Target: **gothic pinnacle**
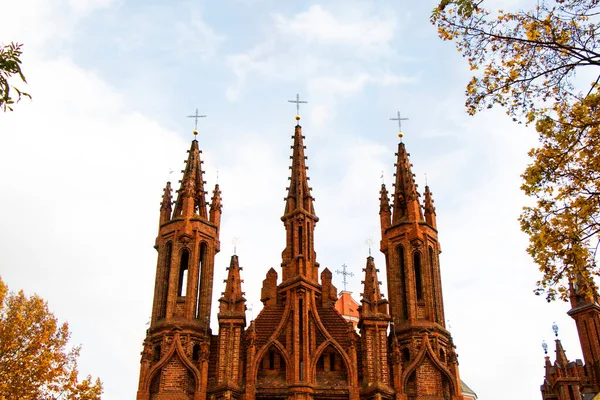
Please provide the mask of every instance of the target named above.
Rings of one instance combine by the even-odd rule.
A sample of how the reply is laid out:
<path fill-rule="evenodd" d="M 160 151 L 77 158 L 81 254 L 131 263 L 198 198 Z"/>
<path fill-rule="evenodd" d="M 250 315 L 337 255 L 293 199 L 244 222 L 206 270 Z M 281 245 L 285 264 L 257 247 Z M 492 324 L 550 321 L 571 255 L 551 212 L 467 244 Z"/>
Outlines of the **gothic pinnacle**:
<path fill-rule="evenodd" d="M 164 190 L 160 210 L 160 224 L 167 222 L 171 219 L 172 207 L 172 193 L 171 182 L 167 182 L 166 186 Z"/>
<path fill-rule="evenodd" d="M 219 300 L 220 304 L 220 312 L 226 312 L 245 313 L 245 299 L 241 287 L 241 283 L 243 282 L 240 277 L 240 269 L 237 255 L 233 255 L 231 258 L 230 265 L 228 269 L 228 278 L 225 280 L 226 284 L 225 290 L 222 294 L 222 296 Z"/>
<path fill-rule="evenodd" d="M 222 203 L 221 192 L 218 184 L 216 184 L 213 193 L 211 200 L 209 215 L 209 220 L 219 228 L 220 226 Z"/>
<path fill-rule="evenodd" d="M 308 184 L 307 167 L 305 161 L 307 157 L 304 154 L 305 147 L 303 143 L 302 127 L 297 125 L 293 136 L 294 142 L 292 148 L 293 150 L 290 180 L 284 216 L 297 210 L 302 210 L 314 216 L 313 198 L 310 193 L 311 189 Z"/>
<path fill-rule="evenodd" d="M 425 195 L 424 204 L 424 214 L 426 222 L 435 229 L 437 229 L 435 208 L 433 203 L 432 194 L 430 190 L 428 185 L 426 185 L 424 195 Z"/>
<path fill-rule="evenodd" d="M 423 220 L 422 211 L 418 199 L 419 195 L 417 191 L 417 186 L 414 180 L 414 176 L 411 169 L 412 165 L 409 160 L 409 155 L 406 151 L 404 143 L 400 142 L 398 145 L 397 159 L 396 163 L 395 184 L 393 208 L 392 224 L 397 224 L 403 222 L 417 222 Z"/>
<path fill-rule="evenodd" d="M 202 153 L 198 146 L 198 140 L 193 140 L 190 148 L 185 170 L 181 172 L 184 173 L 181 183 L 175 207 L 175 211 L 173 217 L 190 217 L 196 214 L 205 219 L 207 218 L 207 208 L 205 196 L 202 163 L 200 155 Z"/>
<path fill-rule="evenodd" d="M 377 270 L 375 266 L 373 257 L 369 256 L 367 260 L 366 268 L 362 270 L 365 272 L 365 278 L 362 282 L 364 286 L 363 286 L 361 314 L 362 316 L 366 316 L 374 314 L 387 314 L 387 300 L 384 300 L 380 290 L 380 285 L 381 283 L 378 279 L 377 274 Z"/>

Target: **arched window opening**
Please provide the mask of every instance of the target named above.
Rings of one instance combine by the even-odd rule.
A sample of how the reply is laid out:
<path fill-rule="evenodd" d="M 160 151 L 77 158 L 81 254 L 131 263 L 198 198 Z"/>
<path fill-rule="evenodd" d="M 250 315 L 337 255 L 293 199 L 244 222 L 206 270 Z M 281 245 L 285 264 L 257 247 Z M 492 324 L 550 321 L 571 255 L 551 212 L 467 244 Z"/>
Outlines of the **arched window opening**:
<path fill-rule="evenodd" d="M 298 234 L 299 250 L 299 254 L 303 254 L 303 228 L 304 227 L 300 226 L 298 228 Z"/>
<path fill-rule="evenodd" d="M 401 307 L 402 313 L 401 318 L 404 320 L 408 318 L 408 306 L 406 284 L 405 273 L 405 269 L 404 250 L 402 246 L 398 246 L 396 249 L 396 253 L 398 261 L 398 279 L 400 284 L 400 288 L 401 292 L 399 298 L 401 303 Z"/>
<path fill-rule="evenodd" d="M 188 272 L 189 260 L 189 250 L 183 250 L 181 254 L 179 273 L 178 294 L 179 297 L 186 297 L 187 285 Z"/>
<path fill-rule="evenodd" d="M 155 362 L 160 360 L 161 356 L 161 347 L 162 346 L 158 345 L 154 347 L 153 356 L 153 361 Z"/>
<path fill-rule="evenodd" d="M 311 236 L 311 229 L 310 224 L 308 224 L 307 233 L 307 247 L 308 259 L 310 262 L 311 258 L 312 249 Z"/>
<path fill-rule="evenodd" d="M 410 352 L 409 348 L 406 347 L 402 349 L 402 360 L 405 366 L 409 364 L 410 362 Z"/>
<path fill-rule="evenodd" d="M 200 355 L 200 345 L 196 343 L 193 347 L 192 356 L 193 361 L 199 361 Z"/>
<path fill-rule="evenodd" d="M 197 306 L 196 309 L 196 317 L 197 319 L 201 318 L 200 313 L 200 297 L 202 290 L 202 282 L 201 278 L 202 276 L 202 272 L 207 266 L 207 245 L 204 241 L 200 245 L 199 261 L 198 274 L 198 281 L 196 297 Z"/>
<path fill-rule="evenodd" d="M 422 301 L 423 299 L 422 271 L 421 266 L 421 257 L 419 252 L 415 252 L 413 258 L 413 263 L 415 279 L 416 292 L 418 301 Z"/>
<path fill-rule="evenodd" d="M 260 362 L 257 377 L 257 386 L 262 387 L 271 387 L 278 386 L 286 382 L 286 368 L 284 360 L 279 350 L 272 346 L 264 355 Z"/>
<path fill-rule="evenodd" d="M 161 294 L 160 301 L 159 318 L 165 318 L 166 316 L 167 303 L 169 290 L 169 283 L 171 270 L 172 248 L 172 242 L 167 242 L 165 250 L 164 267 L 163 269 L 164 273 L 162 281 L 163 289 Z"/>
<path fill-rule="evenodd" d="M 443 349 L 440 349 L 439 351 L 439 355 L 440 361 L 445 362 L 446 362 L 446 360 L 445 353 Z"/>
<path fill-rule="evenodd" d="M 339 386 L 347 385 L 347 373 L 344 361 L 340 354 L 332 347 L 327 347 L 318 359 L 316 366 L 316 379 L 318 384 L 323 385 L 331 385 L 334 381 L 336 386 L 341 385 Z"/>
<path fill-rule="evenodd" d="M 440 322 L 439 319 L 440 319 L 438 311 L 439 304 L 438 306 L 437 284 L 435 266 L 435 257 L 433 248 L 429 245 L 428 252 L 429 250 L 429 255 L 430 273 L 432 285 L 433 303 L 433 307 L 434 319 L 436 322 Z"/>

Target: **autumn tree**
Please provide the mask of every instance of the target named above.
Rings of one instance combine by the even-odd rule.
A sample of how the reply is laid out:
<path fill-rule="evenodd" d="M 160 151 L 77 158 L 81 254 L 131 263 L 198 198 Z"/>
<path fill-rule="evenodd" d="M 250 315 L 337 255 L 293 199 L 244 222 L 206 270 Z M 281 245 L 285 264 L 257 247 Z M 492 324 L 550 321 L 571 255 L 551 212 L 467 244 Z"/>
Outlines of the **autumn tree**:
<path fill-rule="evenodd" d="M 495 105 L 502 106 L 515 121 L 534 125 L 539 135 L 539 146 L 530 151 L 531 162 L 522 175 L 524 192 L 534 200 L 533 206 L 525 207 L 520 219 L 522 230 L 529 235 L 528 253 L 533 257 L 542 274 L 535 291 L 538 295 L 545 294 L 548 301 L 567 298 L 570 285 L 578 285 L 579 289 L 591 295 L 598 290 L 593 277 L 600 275 L 596 260 L 600 237 L 600 85 L 600 48 L 600 3 L 596 0 L 570 0 L 540 1 L 532 9 L 512 12 L 486 10 L 483 0 L 443 0 L 432 12 L 431 22 L 437 25 L 439 35 L 442 39 L 455 41 L 458 49 L 467 60 L 474 73 L 466 88 L 466 109 L 471 115 Z"/>
<path fill-rule="evenodd" d="M 102 392 L 102 386 L 99 378 L 92 382 L 91 376 L 78 381 L 77 359 L 81 347 L 69 348 L 68 343 L 70 335 L 67 322 L 60 325 L 49 309 L 46 302 L 36 295 L 27 298 L 21 290 L 18 294 L 8 293 L 7 287 L 0 278 L 0 399 L 9 400 L 99 400 Z"/>
<path fill-rule="evenodd" d="M 13 111 L 12 106 L 23 97 L 32 98 L 29 94 L 23 91 L 13 84 L 14 80 L 20 80 L 26 84 L 26 79 L 22 72 L 21 65 L 22 45 L 18 43 L 10 43 L 7 45 L 0 44 L 0 107 L 5 111 Z"/>

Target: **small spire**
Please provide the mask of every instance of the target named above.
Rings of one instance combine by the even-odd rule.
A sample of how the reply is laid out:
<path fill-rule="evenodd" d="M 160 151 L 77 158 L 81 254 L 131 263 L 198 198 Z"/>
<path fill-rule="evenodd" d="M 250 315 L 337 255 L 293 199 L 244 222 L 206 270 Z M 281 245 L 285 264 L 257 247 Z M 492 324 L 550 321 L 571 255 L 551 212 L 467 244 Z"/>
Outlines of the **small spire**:
<path fill-rule="evenodd" d="M 361 316 L 366 316 L 372 314 L 387 314 L 387 309 L 388 301 L 384 300 L 380 290 L 380 286 L 381 282 L 378 280 L 377 273 L 378 271 L 375 266 L 373 257 L 368 257 L 366 266 L 363 270 L 365 273 L 365 279 L 361 282 L 364 286 L 362 296 Z"/>
<path fill-rule="evenodd" d="M 556 361 L 559 365 L 561 367 L 565 369 L 569 361 L 566 356 L 566 354 L 564 350 L 560 340 L 556 339 L 555 341 L 556 345 Z"/>
<path fill-rule="evenodd" d="M 213 195 L 211 199 L 210 209 L 209 214 L 209 220 L 218 227 L 220 227 L 220 223 L 222 210 L 222 203 L 221 192 L 218 184 L 216 184 L 213 191 Z"/>
<path fill-rule="evenodd" d="M 310 214 L 315 215 L 313 203 L 314 198 L 310 194 L 311 189 L 308 184 L 309 177 L 307 175 L 308 168 L 305 162 L 307 158 L 304 154 L 305 147 L 303 143 L 304 136 L 302 134 L 302 129 L 300 125 L 295 126 L 295 132 L 293 137 L 294 143 L 292 147 L 293 153 L 291 157 L 292 161 L 290 181 L 287 198 L 284 216 L 298 210 L 303 210 Z"/>
<path fill-rule="evenodd" d="M 409 155 L 406 151 L 404 143 L 400 142 L 398 146 L 395 178 L 396 178 L 394 195 L 392 224 L 408 221 L 413 222 L 418 222 L 423 220 L 422 212 L 418 200 L 419 195 L 412 171 L 412 165 L 409 160 Z"/>
<path fill-rule="evenodd" d="M 424 214 L 426 222 L 435 229 L 437 229 L 435 208 L 433 203 L 432 194 L 430 190 L 428 185 L 426 185 L 424 195 L 425 199 L 424 200 Z"/>
<path fill-rule="evenodd" d="M 385 232 L 391 225 L 391 209 L 389 201 L 388 192 L 386 188 L 385 184 L 382 183 L 380 193 L 380 212 L 379 210 L 380 217 L 380 221 L 382 238 L 385 238 Z"/>
<path fill-rule="evenodd" d="M 185 168 L 183 177 L 181 181 L 181 186 L 179 190 L 173 217 L 190 217 L 196 214 L 203 218 L 207 219 L 207 206 L 205 196 L 203 174 L 201 156 L 201 150 L 199 149 L 197 140 L 193 140 L 191 146 Z"/>
<path fill-rule="evenodd" d="M 228 277 L 224 282 L 226 283 L 225 292 L 222 293 L 222 297 L 219 299 L 220 305 L 220 312 L 234 312 L 242 314 L 245 316 L 245 309 L 246 311 L 244 293 L 242 292 L 241 285 L 242 281 L 240 277 L 240 269 L 237 255 L 233 255 L 228 270 Z"/>
<path fill-rule="evenodd" d="M 172 212 L 172 193 L 171 182 L 167 182 L 166 187 L 164 188 L 162 200 L 160 210 L 160 224 L 170 221 Z"/>

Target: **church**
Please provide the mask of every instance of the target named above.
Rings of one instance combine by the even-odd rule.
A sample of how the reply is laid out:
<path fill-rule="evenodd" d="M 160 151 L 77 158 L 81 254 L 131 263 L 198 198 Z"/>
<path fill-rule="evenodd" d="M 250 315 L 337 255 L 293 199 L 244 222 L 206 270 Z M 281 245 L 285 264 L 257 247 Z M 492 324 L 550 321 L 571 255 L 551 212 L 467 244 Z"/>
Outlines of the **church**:
<path fill-rule="evenodd" d="M 440 250 L 433 197 L 427 185 L 421 203 L 405 144 L 400 140 L 396 154 L 395 183 L 390 194 L 385 185 L 381 185 L 379 215 L 381 230 L 380 250 L 384 255 L 388 293 L 385 297 L 380 288 L 382 274 L 370 256 L 365 261 L 362 293 L 353 322 L 336 304 L 339 294 L 332 282 L 332 271 L 320 268 L 314 248 L 317 217 L 308 180 L 303 131 L 297 115 L 294 129 L 289 183 L 282 216 L 286 237 L 280 268 L 266 270 L 261 292 L 262 312 L 252 321 L 246 321 L 246 303 L 238 256 L 232 255 L 225 284 L 216 286 L 223 293 L 218 300 L 217 333 L 211 330 L 211 319 L 215 255 L 220 251 L 221 191 L 218 184 L 213 188 L 211 200 L 207 201 L 202 166 L 202 152 L 196 138 L 192 142 L 174 203 L 171 182 L 166 183 L 160 209 L 158 234 L 155 245 L 158 255 L 151 321 L 143 344 L 137 400 L 192 400 L 219 399 L 272 400 L 295 399 L 458 400 L 477 399 L 476 395 L 461 381 L 454 342 L 445 322 L 439 259 Z"/>

